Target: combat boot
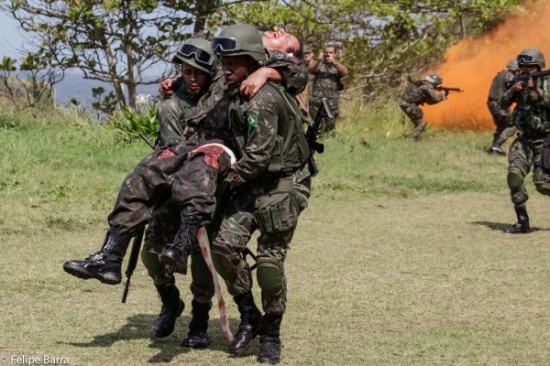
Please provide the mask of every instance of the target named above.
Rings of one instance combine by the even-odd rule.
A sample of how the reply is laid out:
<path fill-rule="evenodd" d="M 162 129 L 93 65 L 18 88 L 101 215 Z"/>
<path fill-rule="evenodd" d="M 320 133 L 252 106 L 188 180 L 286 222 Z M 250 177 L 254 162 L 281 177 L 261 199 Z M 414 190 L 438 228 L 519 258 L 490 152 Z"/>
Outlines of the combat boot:
<path fill-rule="evenodd" d="M 209 312 L 212 306 L 212 302 L 204 303 L 200 303 L 195 300 L 192 300 L 192 318 L 189 324 L 189 331 L 187 337 L 184 338 L 181 345 L 185 347 L 196 348 L 206 348 L 211 343 L 211 339 L 207 333 L 208 326 Z"/>
<path fill-rule="evenodd" d="M 119 234 L 119 228 L 113 227 L 108 232 L 104 243 L 100 251 L 92 254 L 83 260 L 70 260 L 64 263 L 63 267 L 66 272 L 82 279 L 88 279 L 93 278 L 98 280 L 103 283 L 112 285 L 120 283 L 122 278 L 121 273 L 121 264 L 132 236 L 127 234 Z"/>
<path fill-rule="evenodd" d="M 282 315 L 277 315 L 265 314 L 262 320 L 262 324 L 259 335 L 260 339 L 260 344 L 259 353 L 257 359 L 258 363 L 278 364 L 280 361 L 280 350 L 281 346 L 280 337 L 280 327 L 282 319 Z"/>
<path fill-rule="evenodd" d="M 411 136 L 413 140 L 418 141 L 420 138 L 420 136 L 426 127 L 427 124 L 426 123 L 424 120 L 420 120 L 414 129 Z"/>
<path fill-rule="evenodd" d="M 489 152 L 492 153 L 496 153 L 505 157 L 506 153 L 499 144 L 493 144 L 490 149 Z"/>
<path fill-rule="evenodd" d="M 181 315 L 185 307 L 185 303 L 181 300 L 179 291 L 175 284 L 175 280 L 172 276 L 172 280 L 168 283 L 164 285 L 155 285 L 162 302 L 162 305 L 160 313 L 158 317 L 154 322 L 152 328 L 152 333 L 154 337 L 163 338 L 169 336 L 174 331 L 176 319 Z"/>
<path fill-rule="evenodd" d="M 235 295 L 234 300 L 238 306 L 241 318 L 241 320 L 238 331 L 233 340 L 229 345 L 228 350 L 229 353 L 235 355 L 241 355 L 249 353 L 252 347 L 253 339 L 257 334 L 261 326 L 262 314 L 256 306 L 253 297 L 252 292 L 248 292 L 242 295 L 236 296 Z"/>
<path fill-rule="evenodd" d="M 180 228 L 174 238 L 173 244 L 163 249 L 163 250 L 159 257 L 160 262 L 172 268 L 176 272 L 186 274 L 187 272 L 187 260 L 193 248 L 197 248 L 199 247 L 197 234 L 200 227 L 200 223 L 198 218 L 191 216 L 183 216 L 182 214 Z"/>
<path fill-rule="evenodd" d="M 504 230 L 505 232 L 511 234 L 529 233 L 530 229 L 529 218 L 527 214 L 526 207 L 520 207 L 515 209 L 518 221 L 513 225 Z"/>

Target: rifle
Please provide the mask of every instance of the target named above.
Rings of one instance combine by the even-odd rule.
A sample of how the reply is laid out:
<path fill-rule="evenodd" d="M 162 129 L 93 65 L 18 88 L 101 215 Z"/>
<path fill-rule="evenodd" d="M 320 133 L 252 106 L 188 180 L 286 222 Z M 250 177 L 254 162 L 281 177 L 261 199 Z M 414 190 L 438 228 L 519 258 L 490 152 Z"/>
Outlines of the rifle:
<path fill-rule="evenodd" d="M 535 72 L 531 74 L 519 74 L 515 76 L 515 78 L 505 83 L 506 90 L 507 89 L 508 89 L 512 86 L 517 82 L 521 82 L 525 84 L 526 85 L 527 84 L 529 79 L 536 79 L 541 77 L 550 76 L 550 69 L 546 70 Z"/>
<path fill-rule="evenodd" d="M 154 145 L 143 132 L 139 132 L 139 136 L 151 149 L 155 150 L 155 146 Z"/>
<path fill-rule="evenodd" d="M 309 171 L 311 176 L 315 176 L 319 171 L 317 164 L 313 156 L 314 152 L 318 152 L 320 154 L 324 152 L 324 144 L 317 142 L 317 136 L 319 132 L 320 125 L 322 118 L 326 117 L 330 118 L 334 118 L 334 115 L 326 97 L 322 97 L 322 103 L 313 121 L 309 123 L 306 133 L 306 138 L 309 148 L 310 152 L 310 156 L 307 162 Z"/>
<path fill-rule="evenodd" d="M 453 87 L 447 87 L 439 86 L 435 88 L 439 91 L 444 91 L 448 93 L 449 92 L 463 92 L 465 91 L 459 88 Z"/>
<path fill-rule="evenodd" d="M 132 247 L 127 266 L 125 273 L 127 279 L 126 282 L 122 298 L 122 303 L 125 303 L 128 294 L 131 278 L 136 267 L 140 251 L 145 229 L 145 225 L 141 225 L 138 229 L 135 236 L 133 240 Z"/>

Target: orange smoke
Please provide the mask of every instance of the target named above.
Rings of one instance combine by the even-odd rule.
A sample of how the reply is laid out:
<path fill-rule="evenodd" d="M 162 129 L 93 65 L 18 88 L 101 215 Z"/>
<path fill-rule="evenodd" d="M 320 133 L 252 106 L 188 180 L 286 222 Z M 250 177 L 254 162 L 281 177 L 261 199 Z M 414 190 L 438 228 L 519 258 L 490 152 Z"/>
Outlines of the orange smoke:
<path fill-rule="evenodd" d="M 550 30 L 550 23 L 547 18 L 550 13 L 550 1 L 539 1 L 525 6 L 522 12 L 511 17 L 493 31 L 477 39 L 465 39 L 447 51 L 444 64 L 435 71 L 444 79 L 443 86 L 458 87 L 466 91 L 462 93 L 450 92 L 448 100 L 436 105 L 422 107 L 426 120 L 430 125 L 446 128 L 454 128 L 475 130 L 486 129 L 494 129 L 494 123 L 486 105 L 489 89 L 493 78 L 498 71 L 505 69 L 509 60 L 513 59 L 524 49 L 532 47 L 538 48 L 545 54 L 547 68 L 550 64 Z"/>

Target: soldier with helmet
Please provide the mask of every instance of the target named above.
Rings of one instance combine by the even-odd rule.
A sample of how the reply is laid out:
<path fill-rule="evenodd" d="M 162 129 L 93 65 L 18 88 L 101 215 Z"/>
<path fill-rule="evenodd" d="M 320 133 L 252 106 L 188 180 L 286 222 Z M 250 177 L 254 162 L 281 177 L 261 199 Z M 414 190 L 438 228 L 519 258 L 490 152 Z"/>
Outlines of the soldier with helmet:
<path fill-rule="evenodd" d="M 432 105 L 447 99 L 448 92 L 444 91 L 437 91 L 435 88 L 443 83 L 443 79 L 438 74 L 432 74 L 427 76 L 426 76 L 424 80 L 414 81 L 410 81 L 405 91 L 401 96 L 399 106 L 412 122 L 415 126 L 411 136 L 414 140 L 418 141 L 422 133 L 428 124 L 423 118 L 423 111 L 418 107 L 426 103 Z"/>
<path fill-rule="evenodd" d="M 173 58 L 173 62 L 180 67 L 181 75 L 176 83 L 177 87 L 172 95 L 161 97 L 157 105 L 157 118 L 159 125 L 159 134 L 156 145 L 160 150 L 176 145 L 182 141 L 189 116 L 200 99 L 209 88 L 213 77 L 216 72 L 216 62 L 208 40 L 200 38 L 190 38 L 181 45 Z M 167 270 L 164 264 L 160 261 L 159 256 L 164 248 L 171 243 L 179 228 L 180 220 L 179 210 L 172 201 L 168 201 L 156 209 L 148 223 L 141 255 L 142 261 L 154 283 L 162 303 L 160 314 L 153 324 L 152 329 L 153 336 L 161 338 L 169 336 L 174 330 L 176 320 L 181 314 L 185 305 L 181 299 L 179 290 L 176 286 L 173 272 Z M 211 307 L 210 299 L 213 292 L 213 286 L 211 278 L 199 279 L 192 274 L 191 292 L 193 293 L 193 312 L 197 313 Z M 206 347 L 210 341 L 205 329 L 204 331 L 191 333 L 184 339 L 184 343 L 193 345 L 197 347 Z M 192 256 L 192 267 L 206 267 L 202 256 Z M 197 285 L 197 281 L 201 282 L 207 285 Z"/>
<path fill-rule="evenodd" d="M 188 131 L 185 139 L 177 145 L 157 150 L 146 158 L 128 175 L 123 184 L 113 210 L 109 216 L 110 228 L 102 248 L 83 260 L 69 260 L 64 265 L 64 271 L 83 279 L 95 278 L 105 284 L 117 284 L 121 282 L 121 263 L 128 247 L 129 241 L 139 226 L 150 220 L 150 210 L 169 195 L 183 207 L 180 228 L 174 239 L 174 244 L 162 250 L 161 257 L 164 263 L 173 260 L 176 268 L 183 262 L 178 259 L 178 244 L 189 240 L 196 241 L 196 229 L 211 219 L 217 196 L 210 191 L 199 192 L 192 204 L 184 199 L 191 193 L 184 184 L 209 185 L 205 188 L 216 188 L 217 184 L 208 183 L 221 176 L 232 162 L 230 148 L 239 152 L 238 146 L 243 147 L 243 130 L 228 129 L 228 118 L 231 98 L 235 98 L 236 103 L 247 98 L 239 94 L 238 88 L 227 86 L 244 77 L 250 77 L 259 64 L 256 58 L 260 57 L 265 61 L 267 52 L 255 43 L 253 49 L 246 52 L 255 52 L 255 58 L 246 57 L 250 64 L 242 74 L 228 73 L 232 75 L 225 78 L 223 73 L 216 75 L 208 94 L 204 96 L 188 119 Z M 192 317 L 189 334 L 182 344 L 189 347 L 205 347 L 209 342 L 206 332 L 210 303 L 204 303 L 200 312 L 194 298 Z M 199 261 L 191 260 L 194 285 L 203 286 L 205 295 L 211 285 L 211 277 L 206 266 L 193 267 Z M 294 37 L 289 37 L 282 31 L 271 38 L 283 37 L 288 40 L 280 45 L 286 47 L 279 50 L 286 52 L 287 48 L 295 47 L 296 56 L 300 58 L 300 42 Z M 263 118 L 257 118 L 260 114 L 246 118 L 247 125 L 232 124 L 239 127 L 256 127 L 256 118 L 260 128 L 254 128 L 252 132 L 265 130 Z M 187 176 L 193 178 L 179 185 L 175 184 L 179 179 L 186 179 L 181 173 L 191 164 L 193 168 L 202 164 L 204 170 Z M 292 197 L 300 201 L 295 207 L 306 208 L 304 194 L 309 194 L 309 188 L 304 185 L 296 189 L 297 193 Z M 281 155 L 282 161 L 275 160 L 275 171 L 280 163 L 284 163 L 284 173 L 295 165 L 292 161 L 288 161 L 285 155 Z M 295 77 L 304 76 L 302 83 L 290 83 L 297 93 L 306 85 L 305 72 L 298 72 Z M 237 174 L 244 179 L 252 179 L 256 174 L 246 175 L 247 161 L 242 161 L 243 167 Z M 300 136 L 296 129 L 278 129 L 282 135 L 294 137 Z M 308 182 L 309 175 L 296 174 L 292 176 L 292 183 L 301 182 Z M 229 50 L 235 48 L 240 41 L 233 43 L 229 39 L 219 47 Z M 259 148 L 278 151 L 279 145 L 271 146 L 271 139 Z M 282 75 L 292 75 L 284 72 L 283 59 L 276 63 Z M 206 146 L 215 139 L 227 145 Z M 267 169 L 267 162 L 263 161 L 256 169 Z M 305 146 L 291 141 L 292 149 Z M 200 251 L 194 249 L 190 256 L 200 255 Z M 273 70 L 268 65 L 266 69 L 269 76 Z M 277 143 L 284 142 L 284 138 L 275 138 Z M 247 152 L 253 150 L 253 145 L 247 145 Z M 195 277 L 196 270 L 202 273 Z M 213 294 L 204 297 L 210 300 Z M 255 158 L 266 158 L 263 154 Z M 294 149 L 290 155 L 295 158 Z M 229 64 L 228 69 L 236 65 Z M 244 29 L 245 34 L 251 29 Z M 296 128 L 299 123 L 295 118 Z M 262 140 L 255 139 L 256 144 Z M 187 338 L 194 342 L 186 342 Z"/>
<path fill-rule="evenodd" d="M 516 130 L 510 120 L 511 114 L 510 105 L 501 105 L 500 102 L 502 96 L 506 90 L 505 87 L 506 83 L 514 79 L 515 75 L 520 72 L 516 59 L 511 59 L 506 66 L 506 70 L 499 71 L 493 79 L 490 87 L 487 104 L 489 110 L 492 116 L 496 129 L 493 138 L 492 146 L 488 150 L 489 153 L 496 153 L 501 155 L 505 155 L 505 151 L 501 148 L 507 139 L 515 134 Z"/>
<path fill-rule="evenodd" d="M 538 48 L 526 48 L 516 58 L 521 71 L 513 85 L 505 92 L 501 99 L 501 105 L 509 105 L 515 102 L 516 106 L 512 114 L 512 122 L 518 130 L 518 135 L 510 147 L 508 159 L 509 163 L 507 180 L 518 222 L 504 230 L 506 233 L 515 234 L 530 232 L 530 225 L 526 207 L 526 203 L 529 197 L 523 181 L 533 167 L 533 181 L 538 192 L 550 197 L 550 78 L 546 76 L 535 78 L 530 76 L 546 67 L 543 53 Z M 522 74 L 528 77 L 527 82 L 520 80 Z"/>
<path fill-rule="evenodd" d="M 309 154 L 309 149 L 302 128 L 303 117 L 296 100 L 277 84 L 268 82 L 252 99 L 246 100 L 235 93 L 230 103 L 230 125 L 242 133 L 237 139 L 238 161 L 230 167 L 224 182 L 232 191 L 232 200 L 223 206 L 222 218 L 217 235 L 212 244 L 212 255 L 217 271 L 225 281 L 229 292 L 234 298 L 241 316 L 241 322 L 235 338 L 229 345 L 229 353 L 236 355 L 246 354 L 250 349 L 254 338 L 259 333 L 260 343 L 258 358 L 259 363 L 277 364 L 280 360 L 280 327 L 286 307 L 286 283 L 284 263 L 297 223 L 299 212 L 306 206 L 309 187 L 307 182 L 306 194 L 297 188 L 296 177 L 302 176 Z M 259 62 L 266 57 L 262 45 L 262 37 L 253 26 L 238 24 L 223 29 L 218 37 L 213 39 L 212 47 L 219 56 L 226 80 L 230 90 L 236 88 L 252 72 L 260 66 Z M 260 232 L 257 242 L 257 282 L 261 289 L 263 316 L 255 304 L 252 292 L 251 270 L 242 254 L 256 229 Z M 309 183 L 309 174 L 304 180 Z"/>

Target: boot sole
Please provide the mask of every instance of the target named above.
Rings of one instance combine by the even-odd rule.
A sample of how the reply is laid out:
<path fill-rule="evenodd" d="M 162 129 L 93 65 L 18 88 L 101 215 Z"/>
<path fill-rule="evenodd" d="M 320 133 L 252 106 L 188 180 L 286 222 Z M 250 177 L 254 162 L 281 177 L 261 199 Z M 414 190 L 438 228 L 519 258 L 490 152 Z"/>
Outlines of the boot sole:
<path fill-rule="evenodd" d="M 105 284 L 114 285 L 121 283 L 121 279 L 110 276 L 103 274 L 94 273 L 87 270 L 81 267 L 77 266 L 73 266 L 66 263 L 63 267 L 64 271 L 74 276 L 84 280 L 91 279 L 96 279 Z"/>

